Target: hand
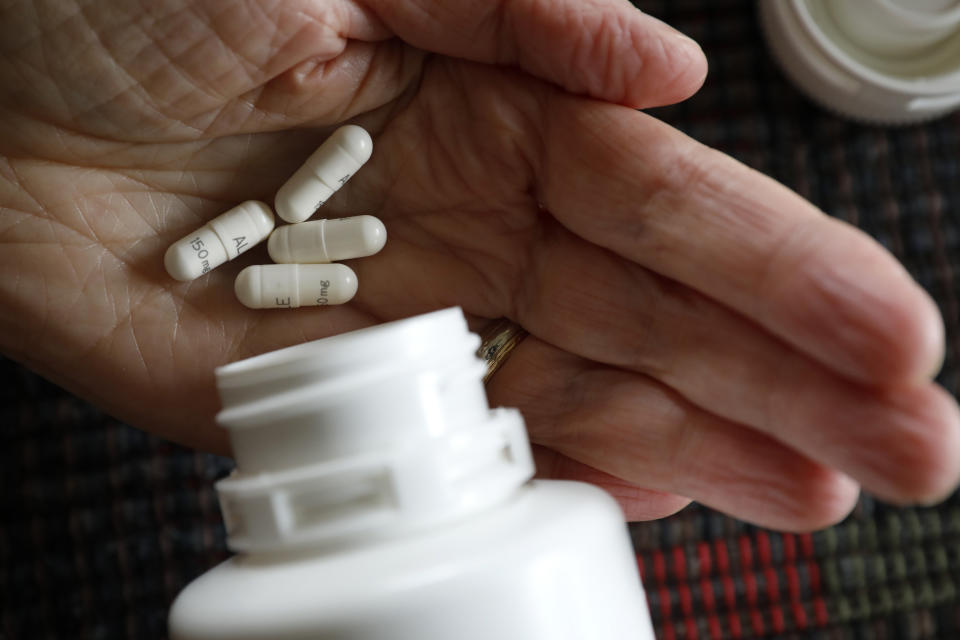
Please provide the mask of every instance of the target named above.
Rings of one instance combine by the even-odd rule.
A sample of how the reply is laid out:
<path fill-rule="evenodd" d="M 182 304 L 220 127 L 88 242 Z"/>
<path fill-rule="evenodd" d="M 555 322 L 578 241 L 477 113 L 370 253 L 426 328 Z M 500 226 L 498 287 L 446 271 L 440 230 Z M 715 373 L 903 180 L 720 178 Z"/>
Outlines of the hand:
<path fill-rule="evenodd" d="M 860 232 L 825 216 L 784 188 L 634 109 L 683 99 L 699 86 L 706 68 L 699 50 L 661 24 L 614 0 L 488 3 L 372 0 L 366 2 L 166 1 L 129 7 L 123 3 L 14 3 L 0 22 L 0 244 L 0 349 L 130 423 L 185 443 L 225 452 L 224 433 L 214 426 L 213 367 L 264 351 L 450 305 L 461 305 L 475 320 L 508 316 L 532 332 L 490 384 L 491 402 L 523 409 L 543 475 L 587 479 L 609 487 L 633 518 L 666 515 L 694 499 L 754 522 L 787 529 L 818 527 L 840 519 L 854 504 L 859 484 L 891 501 L 930 500 L 949 492 L 960 473 L 957 409 L 952 399 L 929 381 L 943 354 L 942 326 L 935 306 L 888 254 Z M 245 198 L 272 200 L 272 194 L 334 126 L 351 118 L 375 136 L 374 158 L 323 210 L 324 218 L 372 212 L 385 222 L 390 237 L 383 253 L 352 263 L 361 284 L 357 299 L 341 308 L 251 312 L 234 301 L 231 282 L 243 265 L 266 261 L 262 246 L 192 283 L 176 283 L 163 272 L 162 255 L 169 244 Z"/>

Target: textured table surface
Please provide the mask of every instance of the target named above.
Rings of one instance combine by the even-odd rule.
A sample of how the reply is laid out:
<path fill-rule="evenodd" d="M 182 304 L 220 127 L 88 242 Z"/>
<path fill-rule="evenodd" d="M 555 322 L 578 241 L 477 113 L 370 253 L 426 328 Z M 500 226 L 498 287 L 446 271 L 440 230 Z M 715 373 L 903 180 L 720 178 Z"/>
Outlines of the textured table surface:
<path fill-rule="evenodd" d="M 226 557 L 222 525 L 211 484 L 231 469 L 228 460 L 187 451 L 131 429 L 9 361 L 0 360 L 0 640 L 162 638 L 168 603 L 187 581 Z M 694 505 L 668 520 L 630 525 L 659 638 L 808 638 L 839 639 L 960 638 L 960 495 L 935 508 L 897 509 L 866 498 L 841 525 L 809 535 L 782 535 L 752 527 Z M 946 319 L 949 347 L 941 381 L 954 393 L 958 392 L 960 214 L 960 115 L 909 129 L 883 129 L 846 122 L 810 104 L 783 78 L 764 47 L 752 3 L 738 0 L 663 0 L 639 2 L 645 10 L 670 22 L 702 43 L 710 60 L 711 76 L 700 94 L 683 105 L 655 111 L 657 115 L 695 137 L 784 182 L 831 214 L 861 226 L 896 254 L 939 303 Z"/>

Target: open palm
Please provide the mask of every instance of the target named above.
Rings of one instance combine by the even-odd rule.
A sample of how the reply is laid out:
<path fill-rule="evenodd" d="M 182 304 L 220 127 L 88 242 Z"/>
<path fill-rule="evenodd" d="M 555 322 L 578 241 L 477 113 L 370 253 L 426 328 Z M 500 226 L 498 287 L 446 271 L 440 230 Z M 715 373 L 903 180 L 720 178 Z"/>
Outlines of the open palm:
<path fill-rule="evenodd" d="M 679 100 L 697 88 L 705 69 L 696 48 L 630 7 L 613 2 L 485 3 L 379 2 L 169 2 L 132 9 L 114 3 L 18 3 L 4 16 L 0 148 L 0 348 L 130 423 L 185 443 L 225 451 L 223 435 L 214 425 L 213 367 L 264 351 L 446 306 L 460 305 L 479 327 L 484 318 L 511 317 L 531 332 L 490 385 L 492 401 L 524 410 L 544 475 L 588 479 L 609 487 L 634 518 L 668 514 L 693 498 L 761 524 L 794 529 L 824 525 L 847 513 L 861 484 L 885 498 L 906 501 L 940 498 L 957 480 L 960 440 L 954 402 L 930 381 L 942 352 L 942 330 L 935 307 L 892 259 L 864 235 L 821 214 L 785 189 L 632 108 Z M 267 200 L 334 126 L 349 119 L 368 128 L 376 139 L 373 159 L 323 209 L 324 218 L 373 213 L 388 226 L 388 245 L 378 256 L 352 262 L 361 286 L 355 301 L 339 308 L 251 311 L 233 299 L 232 280 L 243 265 L 267 261 L 263 246 L 191 283 L 175 283 L 163 271 L 162 256 L 168 244 L 244 199 Z"/>

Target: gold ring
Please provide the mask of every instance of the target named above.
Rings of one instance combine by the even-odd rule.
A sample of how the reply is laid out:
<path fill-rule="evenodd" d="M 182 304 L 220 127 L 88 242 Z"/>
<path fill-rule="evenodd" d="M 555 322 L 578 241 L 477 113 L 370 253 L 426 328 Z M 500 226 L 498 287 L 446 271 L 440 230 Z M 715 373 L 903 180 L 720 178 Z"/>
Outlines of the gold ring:
<path fill-rule="evenodd" d="M 507 359 L 514 348 L 527 337 L 528 332 L 519 325 L 505 318 L 501 318 L 488 323 L 479 333 L 482 343 L 475 354 L 487 364 L 487 370 L 483 377 L 483 383 L 486 384 Z"/>

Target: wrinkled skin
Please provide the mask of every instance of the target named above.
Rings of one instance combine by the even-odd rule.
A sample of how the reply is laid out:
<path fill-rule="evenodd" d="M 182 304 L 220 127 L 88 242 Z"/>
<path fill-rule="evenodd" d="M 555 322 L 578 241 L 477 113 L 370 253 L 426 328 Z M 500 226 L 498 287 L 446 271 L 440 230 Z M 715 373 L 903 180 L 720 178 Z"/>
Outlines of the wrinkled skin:
<path fill-rule="evenodd" d="M 631 518 L 662 517 L 694 499 L 759 524 L 794 530 L 823 526 L 841 518 L 853 506 L 860 486 L 896 502 L 931 501 L 951 491 L 960 473 L 957 408 L 950 397 L 931 382 L 943 352 L 942 324 L 935 306 L 890 256 L 862 233 L 827 217 L 786 189 L 635 109 L 678 101 L 697 90 L 707 69 L 699 48 L 656 21 L 614 0 L 508 0 L 501 3 L 286 0 L 120 2 L 17 0 L 0 9 L 0 350 L 132 424 L 192 446 L 226 452 L 225 436 L 216 426 L 212 367 L 272 349 L 451 305 L 462 305 L 476 327 L 488 318 L 510 317 L 532 333 L 489 385 L 492 404 L 521 407 L 536 445 L 540 475 L 591 480 L 613 491 Z M 385 221 L 390 237 L 382 254 L 350 263 L 362 283 L 356 300 L 340 308 L 252 311 L 234 301 L 231 281 L 244 265 L 267 261 L 263 246 L 191 283 L 175 283 L 163 271 L 162 256 L 168 244 L 245 198 L 267 200 L 335 125 L 349 120 L 367 127 L 376 139 L 373 159 L 324 209 L 325 218 L 370 212 Z"/>

